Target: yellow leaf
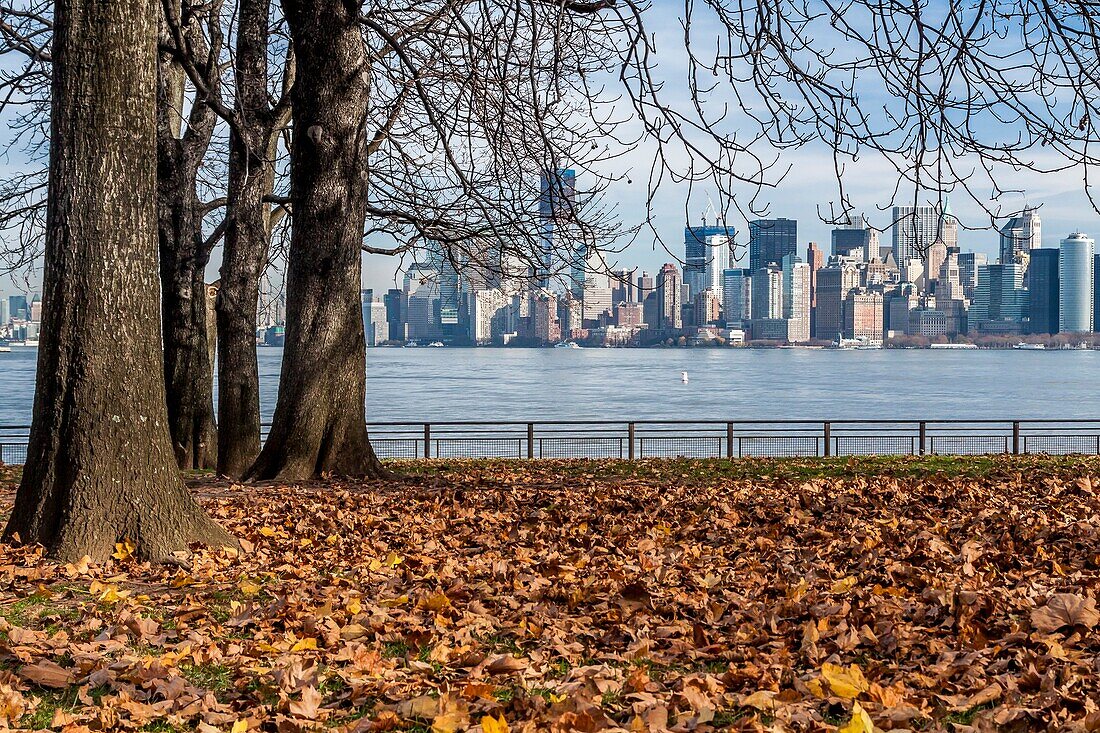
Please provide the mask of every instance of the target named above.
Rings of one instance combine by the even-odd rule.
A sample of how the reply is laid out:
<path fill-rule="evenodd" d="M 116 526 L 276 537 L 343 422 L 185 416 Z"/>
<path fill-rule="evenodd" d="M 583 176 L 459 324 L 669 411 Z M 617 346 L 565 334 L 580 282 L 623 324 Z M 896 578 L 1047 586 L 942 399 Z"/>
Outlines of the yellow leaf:
<path fill-rule="evenodd" d="M 237 720 L 233 725 L 231 729 L 231 733 L 244 733 L 247 731 L 248 727 L 247 721 L 242 719 L 243 720 Z"/>
<path fill-rule="evenodd" d="M 818 698 L 822 698 L 826 697 L 825 692 L 821 683 L 821 679 L 810 679 L 806 684 L 806 686 L 813 695 Z"/>
<path fill-rule="evenodd" d="M 275 535 L 275 531 L 271 527 L 265 526 L 258 530 L 260 534 L 266 537 L 272 537 Z"/>
<path fill-rule="evenodd" d="M 116 559 L 122 561 L 132 557 L 136 547 L 135 543 L 130 538 L 124 538 L 123 541 L 115 544 L 115 552 L 111 555 Z"/>
<path fill-rule="evenodd" d="M 295 643 L 291 649 L 292 652 L 296 652 L 306 650 L 313 650 L 317 649 L 317 638 L 309 637 L 301 639 Z"/>
<path fill-rule="evenodd" d="M 260 591 L 262 587 L 260 584 L 249 581 L 246 579 L 242 579 L 238 586 L 243 595 L 248 596 L 254 596 Z"/>
<path fill-rule="evenodd" d="M 874 733 L 874 726 L 872 721 L 869 716 L 859 703 L 854 702 L 852 716 L 848 723 L 839 729 L 837 733 Z"/>
<path fill-rule="evenodd" d="M 857 578 L 853 576 L 848 576 L 834 583 L 830 589 L 830 593 L 835 594 L 845 593 L 851 590 L 857 582 Z"/>
<path fill-rule="evenodd" d="M 773 710 L 776 706 L 774 698 L 775 692 L 764 690 L 760 690 L 745 697 L 740 701 L 740 705 L 744 707 L 752 707 L 764 711 Z"/>
<path fill-rule="evenodd" d="M 351 598 L 347 604 L 346 609 L 349 614 L 354 615 L 358 614 L 362 608 L 360 600 L 357 598 Z"/>
<path fill-rule="evenodd" d="M 846 669 L 841 666 L 825 662 L 822 667 L 822 676 L 828 683 L 834 694 L 840 697 L 853 699 L 869 689 L 869 684 L 858 665 L 852 664 Z"/>
<path fill-rule="evenodd" d="M 548 696 L 549 701 L 554 704 L 563 702 L 567 699 L 566 695 L 551 692 Z"/>
<path fill-rule="evenodd" d="M 404 558 L 403 558 L 392 551 L 387 555 L 385 562 L 386 565 L 392 568 L 394 568 L 404 562 Z"/>
<path fill-rule="evenodd" d="M 483 716 L 481 723 L 484 733 L 510 733 L 510 728 L 502 713 L 495 719 L 490 716 Z"/>

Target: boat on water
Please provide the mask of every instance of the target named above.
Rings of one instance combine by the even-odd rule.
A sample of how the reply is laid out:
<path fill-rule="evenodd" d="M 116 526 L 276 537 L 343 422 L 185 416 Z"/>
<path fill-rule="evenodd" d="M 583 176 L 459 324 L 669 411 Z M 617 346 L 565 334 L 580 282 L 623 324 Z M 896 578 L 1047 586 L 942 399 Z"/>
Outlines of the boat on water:
<path fill-rule="evenodd" d="M 434 341 L 430 343 L 429 342 L 428 346 L 437 348 L 445 346 L 442 342 L 438 341 Z"/>
<path fill-rule="evenodd" d="M 1037 343 L 1029 343 L 1019 342 L 1011 348 L 1018 350 L 1045 350 L 1046 348 L 1045 344 Z"/>
<path fill-rule="evenodd" d="M 0 340 L 0 352 L 11 352 L 11 347 L 7 340 Z"/>
<path fill-rule="evenodd" d="M 979 348 L 976 344 L 960 343 L 934 343 L 929 346 L 930 349 L 964 350 L 976 350 Z"/>
<path fill-rule="evenodd" d="M 842 339 L 835 343 L 836 348 L 846 350 L 878 350 L 883 348 L 881 342 L 868 341 L 859 339 Z"/>
<path fill-rule="evenodd" d="M 583 348 L 574 342 L 560 342 L 562 343 L 555 344 L 554 348 L 560 348 L 579 349 Z"/>

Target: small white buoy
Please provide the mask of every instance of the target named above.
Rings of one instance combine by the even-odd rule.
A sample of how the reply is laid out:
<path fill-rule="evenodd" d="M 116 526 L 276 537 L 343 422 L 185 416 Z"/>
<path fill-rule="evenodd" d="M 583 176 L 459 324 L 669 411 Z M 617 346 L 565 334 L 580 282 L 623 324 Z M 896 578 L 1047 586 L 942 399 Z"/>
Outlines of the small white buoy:
<path fill-rule="evenodd" d="M 689 380 L 687 371 L 682 371 L 681 374 L 681 379 L 682 383 L 688 383 Z"/>

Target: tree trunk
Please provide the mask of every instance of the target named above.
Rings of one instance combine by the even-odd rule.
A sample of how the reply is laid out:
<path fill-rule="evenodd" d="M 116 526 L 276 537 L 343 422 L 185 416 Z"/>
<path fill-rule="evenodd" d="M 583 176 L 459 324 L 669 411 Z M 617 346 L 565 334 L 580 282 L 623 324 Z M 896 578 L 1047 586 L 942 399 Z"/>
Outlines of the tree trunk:
<path fill-rule="evenodd" d="M 279 393 L 271 433 L 249 476 L 258 479 L 301 480 L 327 473 L 361 476 L 380 476 L 385 474 L 370 445 L 365 420 L 365 337 L 360 304 L 362 239 L 366 213 L 366 142 L 364 128 L 369 83 L 363 71 L 365 49 L 356 13 L 357 4 L 333 0 L 282 0 L 291 33 L 297 65 L 292 100 L 294 137 L 292 146 L 291 203 L 294 218 L 287 273 L 287 330 Z"/>
<path fill-rule="evenodd" d="M 209 145 L 214 126 L 214 113 L 198 98 L 192 106 L 186 130 L 181 135 L 180 114 L 184 102 L 181 70 L 169 57 L 160 59 L 157 104 L 157 182 L 164 362 L 169 429 L 177 465 L 182 469 L 216 468 L 217 439 L 213 407 L 213 372 L 209 362 L 205 274 L 211 247 L 204 241 L 202 209 L 197 193 L 198 172 Z M 188 35 L 201 40 L 201 32 L 193 22 Z M 192 45 L 206 52 L 205 42 Z"/>
<path fill-rule="evenodd" d="M 260 452 L 259 388 L 256 343 L 259 279 L 267 261 L 269 241 L 265 196 L 270 190 L 274 164 L 267 154 L 274 122 L 267 91 L 270 0 L 241 0 L 237 15 L 237 35 L 235 72 L 237 129 L 231 129 L 226 229 L 219 289 L 216 304 L 218 331 L 218 412 L 219 428 L 218 471 L 226 476 L 241 477 Z"/>
<path fill-rule="evenodd" d="M 157 283 L 156 186 L 156 80 L 157 6 L 155 0 L 56 0 L 54 17 L 52 115 L 42 331 L 33 418 L 27 461 L 5 537 L 44 545 L 53 556 L 63 559 L 108 557 L 119 538 L 130 537 L 144 555 L 158 560 L 192 542 L 231 543 L 231 538 L 200 510 L 179 477 L 170 445 L 162 364 Z"/>

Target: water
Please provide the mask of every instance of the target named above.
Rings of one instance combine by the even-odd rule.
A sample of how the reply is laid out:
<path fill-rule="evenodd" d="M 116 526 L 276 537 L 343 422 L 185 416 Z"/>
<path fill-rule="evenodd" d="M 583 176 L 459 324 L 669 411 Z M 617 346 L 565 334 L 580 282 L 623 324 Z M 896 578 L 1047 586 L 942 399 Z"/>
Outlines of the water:
<path fill-rule="evenodd" d="M 851 419 L 1100 418 L 1100 351 L 975 351 L 883 350 L 879 351 L 716 349 L 539 349 L 377 348 L 368 351 L 368 417 L 373 421 L 636 419 Z M 31 415 L 36 349 L 17 349 L 0 355 L 0 425 L 29 425 Z M 270 420 L 276 398 L 282 349 L 259 349 L 262 414 Z M 681 370 L 689 373 L 689 383 L 680 383 Z"/>

